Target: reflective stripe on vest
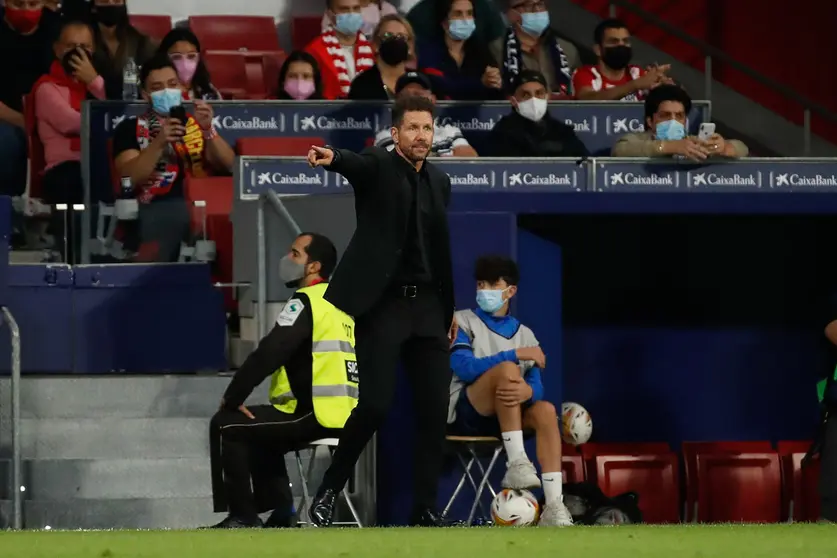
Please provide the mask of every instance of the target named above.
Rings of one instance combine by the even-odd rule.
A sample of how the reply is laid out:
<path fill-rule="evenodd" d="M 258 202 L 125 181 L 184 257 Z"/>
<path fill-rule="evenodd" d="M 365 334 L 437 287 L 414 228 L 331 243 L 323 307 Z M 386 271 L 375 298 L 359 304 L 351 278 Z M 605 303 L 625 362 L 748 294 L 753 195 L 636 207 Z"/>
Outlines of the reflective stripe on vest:
<path fill-rule="evenodd" d="M 357 403 L 358 393 L 358 372 L 354 344 L 354 322 L 352 318 L 335 307 L 323 298 L 328 285 L 321 283 L 298 291 L 307 295 L 310 302 L 313 321 L 312 340 L 312 402 L 316 418 L 321 425 L 327 428 L 342 428 Z M 278 410 L 288 413 L 295 413 L 298 402 L 292 390 L 286 369 L 282 367 L 273 374 L 269 395 L 270 401 Z"/>

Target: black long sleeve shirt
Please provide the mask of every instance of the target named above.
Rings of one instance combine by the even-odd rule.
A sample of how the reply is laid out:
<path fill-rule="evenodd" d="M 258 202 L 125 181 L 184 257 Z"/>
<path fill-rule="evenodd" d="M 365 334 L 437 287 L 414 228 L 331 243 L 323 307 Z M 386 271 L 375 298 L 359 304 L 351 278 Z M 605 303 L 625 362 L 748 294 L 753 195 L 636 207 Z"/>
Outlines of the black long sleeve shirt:
<path fill-rule="evenodd" d="M 287 303 L 269 334 L 261 340 L 255 351 L 251 353 L 234 376 L 224 395 L 225 408 L 234 410 L 244 403 L 255 388 L 282 366 L 285 366 L 293 393 L 298 402 L 296 412 L 303 414 L 312 411 L 312 349 L 313 317 L 310 301 L 306 294 L 297 292 Z"/>

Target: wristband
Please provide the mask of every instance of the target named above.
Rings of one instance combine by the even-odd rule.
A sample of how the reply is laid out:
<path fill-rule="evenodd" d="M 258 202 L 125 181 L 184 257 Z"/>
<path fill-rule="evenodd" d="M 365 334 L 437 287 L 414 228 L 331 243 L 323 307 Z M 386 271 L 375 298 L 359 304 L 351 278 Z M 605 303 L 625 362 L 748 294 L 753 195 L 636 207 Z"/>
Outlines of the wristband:
<path fill-rule="evenodd" d="M 209 141 L 207 140 L 212 140 L 218 137 L 218 134 L 214 127 L 210 127 L 208 130 L 204 130 L 202 131 L 203 139 Z"/>

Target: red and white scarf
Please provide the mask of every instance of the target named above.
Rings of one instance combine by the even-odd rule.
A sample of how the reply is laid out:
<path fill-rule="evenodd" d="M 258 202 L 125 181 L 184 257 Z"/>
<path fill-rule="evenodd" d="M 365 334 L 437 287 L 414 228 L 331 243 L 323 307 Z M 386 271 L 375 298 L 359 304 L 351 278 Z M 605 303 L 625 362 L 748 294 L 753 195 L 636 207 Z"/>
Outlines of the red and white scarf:
<path fill-rule="evenodd" d="M 350 77 L 348 70 L 348 66 L 344 54 L 344 50 L 332 28 L 322 34 L 322 40 L 329 56 L 336 71 L 343 97 L 348 95 L 352 79 Z M 363 33 L 358 32 L 354 48 L 355 70 L 355 76 L 370 68 L 375 64 L 374 57 L 371 45 Z"/>

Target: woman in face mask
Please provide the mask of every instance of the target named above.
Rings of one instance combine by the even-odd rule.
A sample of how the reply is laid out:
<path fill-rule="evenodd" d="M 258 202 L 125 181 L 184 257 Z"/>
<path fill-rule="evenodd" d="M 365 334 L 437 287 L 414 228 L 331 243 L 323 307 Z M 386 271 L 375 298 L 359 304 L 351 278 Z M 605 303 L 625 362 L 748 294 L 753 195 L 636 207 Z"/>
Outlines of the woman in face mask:
<path fill-rule="evenodd" d="M 94 61 L 96 67 L 105 79 L 107 99 L 122 99 L 123 79 L 123 71 L 129 59 L 133 59 L 137 66 L 141 66 L 156 53 L 157 46 L 152 40 L 130 25 L 126 0 L 92 0 L 91 13 L 94 24 L 94 35 L 96 46 L 96 55 Z"/>
<path fill-rule="evenodd" d="M 305 51 L 294 51 L 286 59 L 279 72 L 279 88 L 278 99 L 283 100 L 322 100 L 322 80 L 317 63 L 314 57 Z"/>
<path fill-rule="evenodd" d="M 223 95 L 212 85 L 209 72 L 201 56 L 201 48 L 199 40 L 190 30 L 183 28 L 175 28 L 162 39 L 158 52 L 165 53 L 170 59 L 175 68 L 185 91 L 184 96 L 187 100 L 197 99 L 208 100 L 221 100 Z"/>
<path fill-rule="evenodd" d="M 437 18 L 442 34 L 420 41 L 418 49 L 420 56 L 418 65 L 429 73 L 437 73 L 441 75 L 445 91 L 452 100 L 498 100 L 503 98 L 501 74 L 489 52 L 485 42 L 481 42 L 475 34 L 477 18 L 481 17 L 473 0 L 443 0 L 437 4 Z"/>
<path fill-rule="evenodd" d="M 394 98 L 395 92 L 395 85 L 399 77 L 405 73 L 411 59 L 415 58 L 415 38 L 412 28 L 405 18 L 399 15 L 390 15 L 382 18 L 374 34 L 373 47 L 376 54 L 376 64 L 356 77 L 352 83 L 348 98 L 354 100 L 390 100 Z"/>

